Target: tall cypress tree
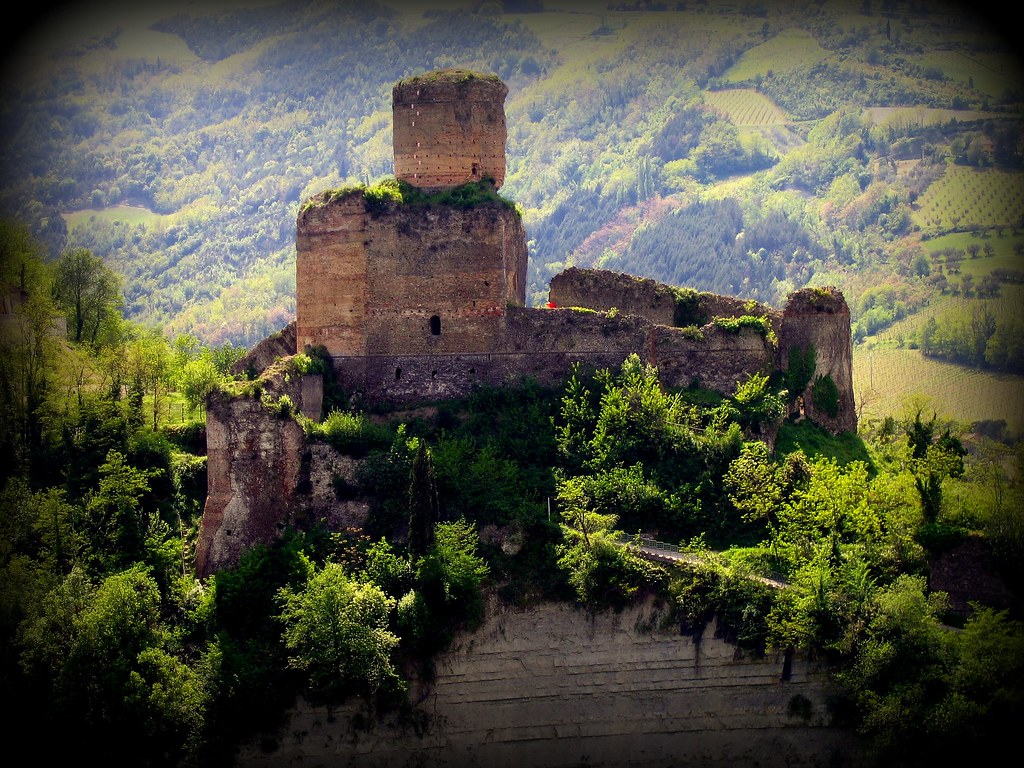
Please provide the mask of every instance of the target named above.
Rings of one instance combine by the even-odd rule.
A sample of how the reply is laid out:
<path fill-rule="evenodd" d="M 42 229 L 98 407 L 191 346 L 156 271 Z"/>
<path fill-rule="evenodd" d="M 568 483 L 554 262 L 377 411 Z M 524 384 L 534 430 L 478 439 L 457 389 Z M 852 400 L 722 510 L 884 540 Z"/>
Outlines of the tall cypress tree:
<path fill-rule="evenodd" d="M 415 557 L 426 554 L 432 545 L 434 537 L 434 525 L 438 518 L 439 509 L 435 474 L 432 454 L 421 439 L 418 443 L 411 467 L 409 491 L 409 520 L 408 545 L 410 556 Z"/>

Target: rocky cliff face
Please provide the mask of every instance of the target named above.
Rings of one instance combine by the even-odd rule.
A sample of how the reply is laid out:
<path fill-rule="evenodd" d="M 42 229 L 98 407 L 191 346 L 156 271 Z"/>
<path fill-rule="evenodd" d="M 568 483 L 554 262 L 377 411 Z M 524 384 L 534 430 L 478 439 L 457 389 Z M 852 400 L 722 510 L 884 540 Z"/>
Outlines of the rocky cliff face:
<path fill-rule="evenodd" d="M 456 638 L 451 650 L 437 659 L 435 680 L 413 685 L 414 713 L 405 721 L 385 718 L 367 731 L 352 724 L 362 705 L 357 701 L 329 709 L 299 701 L 279 732 L 241 750 L 237 763 L 240 768 L 295 766 L 363 766 L 374 768 L 430 765 L 451 768 L 566 768 L 578 766 L 637 767 L 771 768 L 830 765 L 839 768 L 867 765 L 857 737 L 832 724 L 828 701 L 838 693 L 823 668 L 799 657 L 787 665 L 784 655 L 746 659 L 734 646 L 714 636 L 713 624 L 699 638 L 660 628 L 662 612 L 650 602 L 615 613 L 588 614 L 567 604 L 546 604 L 523 611 L 493 606 L 481 630 Z"/>

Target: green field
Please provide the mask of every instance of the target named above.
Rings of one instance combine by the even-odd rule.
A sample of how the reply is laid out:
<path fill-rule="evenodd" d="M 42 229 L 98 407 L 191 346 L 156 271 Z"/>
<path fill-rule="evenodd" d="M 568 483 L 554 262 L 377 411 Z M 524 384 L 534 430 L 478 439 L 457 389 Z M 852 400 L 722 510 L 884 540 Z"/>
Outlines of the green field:
<path fill-rule="evenodd" d="M 860 344 L 854 349 L 853 378 L 856 403 L 861 420 L 901 415 L 911 398 L 924 396 L 931 407 L 941 416 L 968 423 L 980 420 L 1005 420 L 1011 432 L 1018 434 L 1024 433 L 1024 377 L 986 372 L 925 358 L 918 350 L 890 348 L 866 348 Z"/>
<path fill-rule="evenodd" d="M 997 99 L 1009 90 L 1019 88 L 1024 72 L 1020 71 L 1020 61 L 1007 56 L 985 55 L 969 56 L 959 50 L 931 51 L 920 58 L 924 68 L 933 67 L 942 71 L 947 78 L 963 83 L 972 83 L 977 88 Z"/>
<path fill-rule="evenodd" d="M 770 71 L 787 71 L 803 67 L 810 67 L 827 57 L 830 53 L 820 46 L 815 38 L 807 31 L 796 29 L 786 29 L 763 43 L 744 52 L 736 63 L 724 73 L 724 79 L 729 82 L 744 82 L 766 74 Z"/>
<path fill-rule="evenodd" d="M 166 222 L 173 217 L 155 213 L 143 207 L 127 205 L 119 205 L 101 209 L 87 209 L 63 215 L 69 232 L 74 230 L 79 224 L 100 223 L 121 223 L 133 226 L 140 224 L 150 227 Z"/>
<path fill-rule="evenodd" d="M 1004 113 L 919 107 L 871 107 L 863 111 L 877 125 L 905 128 L 944 125 L 956 121 L 960 123 L 966 123 L 989 119 L 1002 118 L 1007 117 Z"/>

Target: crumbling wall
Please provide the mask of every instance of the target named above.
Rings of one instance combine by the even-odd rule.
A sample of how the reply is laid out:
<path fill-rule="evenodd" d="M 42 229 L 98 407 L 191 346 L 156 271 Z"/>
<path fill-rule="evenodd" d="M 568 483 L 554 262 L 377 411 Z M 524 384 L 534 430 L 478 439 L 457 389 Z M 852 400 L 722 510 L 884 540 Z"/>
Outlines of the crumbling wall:
<path fill-rule="evenodd" d="M 604 270 L 585 269 L 571 267 L 552 277 L 549 289 L 549 301 L 559 307 L 582 307 L 602 311 L 617 309 L 623 313 L 644 317 L 654 324 L 673 326 L 676 307 L 675 292 L 668 286 L 650 279 Z"/>
<path fill-rule="evenodd" d="M 737 383 L 744 381 L 752 373 L 770 374 L 775 368 L 776 348 L 766 336 L 753 328 L 742 328 L 735 332 L 731 332 L 711 323 L 701 328 L 699 339 L 682 329 L 657 327 L 648 361 L 657 366 L 662 384 L 677 388 L 684 388 L 695 384 L 728 395 L 734 394 Z"/>
<path fill-rule="evenodd" d="M 693 290 L 681 290 L 651 279 L 605 270 L 570 267 L 552 278 L 549 291 L 549 301 L 559 307 L 582 307 L 602 311 L 617 310 L 623 313 L 637 315 L 663 326 L 704 326 L 716 317 L 733 318 L 750 315 L 766 317 L 777 332 L 782 316 L 779 310 L 754 301 Z"/>
<path fill-rule="evenodd" d="M 196 574 L 202 578 L 222 568 L 234 566 L 242 554 L 257 544 L 269 544 L 281 536 L 289 526 L 302 527 L 307 526 L 312 512 L 324 513 L 320 497 L 311 494 L 311 451 L 301 427 L 290 414 L 281 414 L 269 406 L 287 395 L 295 409 L 314 419 L 320 419 L 324 383 L 319 375 L 288 374 L 286 360 L 276 362 L 244 394 L 232 395 L 217 391 L 207 399 L 206 435 L 208 488 L 196 548 Z"/>
<path fill-rule="evenodd" d="M 789 295 L 784 309 L 779 338 L 779 369 L 788 369 L 791 350 L 813 348 L 816 359 L 816 366 L 810 381 L 803 393 L 789 393 L 802 398 L 805 415 L 832 432 L 856 431 L 857 425 L 852 375 L 852 342 L 849 308 L 841 291 L 836 287 L 803 288 Z M 822 405 L 814 403 L 814 386 L 818 377 L 829 377 L 835 384 L 838 394 L 838 408 L 835 414 L 828 413 Z"/>
<path fill-rule="evenodd" d="M 289 524 L 294 522 L 295 506 L 292 502 L 299 484 L 304 442 L 302 430 L 294 419 L 276 417 L 258 399 L 246 398 L 212 397 L 207 404 L 207 459 L 208 491 L 196 548 L 196 574 L 201 578 L 223 568 L 235 565 L 242 554 L 258 544 L 269 544 L 281 535 Z"/>

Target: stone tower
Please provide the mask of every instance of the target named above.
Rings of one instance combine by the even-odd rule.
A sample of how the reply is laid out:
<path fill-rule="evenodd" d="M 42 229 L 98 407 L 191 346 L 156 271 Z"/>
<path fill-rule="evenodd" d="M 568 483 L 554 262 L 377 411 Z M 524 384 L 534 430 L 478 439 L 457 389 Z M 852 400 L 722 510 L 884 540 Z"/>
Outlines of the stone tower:
<path fill-rule="evenodd" d="M 504 103 L 509 88 L 497 77 L 462 69 L 446 69 L 404 79 L 393 86 L 393 141 L 395 178 L 424 189 L 441 189 L 487 178 L 493 179 L 496 188 L 500 188 L 505 176 L 505 148 L 507 136 Z"/>
<path fill-rule="evenodd" d="M 526 234 L 519 214 L 511 203 L 483 192 L 481 199 L 466 205 L 416 198 L 370 203 L 361 187 L 324 193 L 307 202 L 298 216 L 296 240 L 296 351 L 322 346 L 333 358 L 341 383 L 354 389 L 395 396 L 430 393 L 438 397 L 464 391 L 486 375 L 490 359 L 504 343 L 507 308 L 525 305 L 527 259 Z M 498 77 L 460 69 L 447 69 L 401 80 L 393 88 L 395 177 L 430 192 L 487 179 L 499 187 L 504 177 L 506 128 L 503 102 L 509 89 Z"/>

